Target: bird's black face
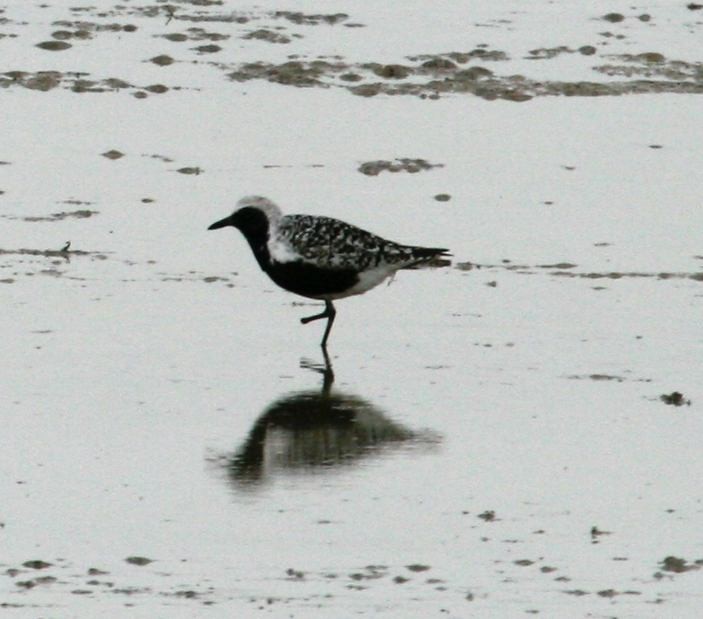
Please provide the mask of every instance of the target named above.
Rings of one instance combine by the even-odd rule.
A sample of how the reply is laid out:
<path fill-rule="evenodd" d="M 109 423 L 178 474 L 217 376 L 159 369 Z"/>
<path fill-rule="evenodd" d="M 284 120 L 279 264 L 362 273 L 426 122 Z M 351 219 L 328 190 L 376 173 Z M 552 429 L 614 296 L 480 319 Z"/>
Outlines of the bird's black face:
<path fill-rule="evenodd" d="M 244 207 L 227 217 L 212 224 L 208 229 L 211 230 L 222 228 L 228 226 L 233 226 L 237 228 L 244 234 L 247 239 L 257 239 L 266 238 L 268 234 L 269 224 L 268 219 L 265 213 L 256 207 Z"/>

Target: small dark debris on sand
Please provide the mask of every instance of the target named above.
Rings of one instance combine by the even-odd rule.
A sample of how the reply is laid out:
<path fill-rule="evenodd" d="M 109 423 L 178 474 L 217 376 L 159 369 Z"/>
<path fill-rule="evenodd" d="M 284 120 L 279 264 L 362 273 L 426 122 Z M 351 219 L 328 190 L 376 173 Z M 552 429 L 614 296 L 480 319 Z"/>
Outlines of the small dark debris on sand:
<path fill-rule="evenodd" d="M 193 48 L 197 53 L 202 54 L 206 54 L 215 53 L 220 51 L 223 49 L 219 45 L 213 44 L 204 44 Z"/>
<path fill-rule="evenodd" d="M 187 175 L 198 175 L 202 173 L 203 173 L 203 169 L 199 167 L 195 166 L 197 167 L 183 167 L 176 170 L 179 173 Z"/>
<path fill-rule="evenodd" d="M 173 58 L 167 55 L 163 54 L 152 58 L 149 61 L 158 66 L 167 66 L 172 64 L 175 62 Z"/>
<path fill-rule="evenodd" d="M 153 560 L 140 556 L 130 556 L 125 559 L 126 562 L 135 565 L 140 566 L 144 566 L 149 564 L 153 562 Z"/>
<path fill-rule="evenodd" d="M 30 560 L 23 563 L 22 566 L 32 569 L 39 570 L 47 568 L 52 566 L 52 564 L 41 560 Z"/>
<path fill-rule="evenodd" d="M 674 391 L 669 394 L 662 394 L 659 399 L 665 403 L 665 404 L 679 407 L 684 405 L 689 406 L 691 405 L 691 399 L 686 399 L 682 393 L 677 391 Z"/>
<path fill-rule="evenodd" d="M 99 568 L 92 567 L 87 570 L 87 574 L 92 576 L 101 575 L 105 575 L 110 574 L 108 573 L 110 572 L 99 569 Z"/>
<path fill-rule="evenodd" d="M 61 40 L 53 40 L 51 41 L 46 41 L 36 44 L 39 48 L 50 51 L 63 51 L 72 47 L 71 44 Z"/>
<path fill-rule="evenodd" d="M 121 152 L 115 149 L 112 149 L 101 154 L 102 156 L 111 160 L 116 160 L 125 156 L 124 153 Z"/>
<path fill-rule="evenodd" d="M 597 526 L 593 526 L 590 531 L 591 540 L 593 544 L 597 544 L 600 537 L 610 535 L 613 533 L 609 531 L 600 530 Z"/>
<path fill-rule="evenodd" d="M 304 572 L 303 572 L 299 570 L 295 570 L 294 568 L 289 568 L 286 570 L 286 574 L 290 580 L 304 580 L 305 576 Z"/>

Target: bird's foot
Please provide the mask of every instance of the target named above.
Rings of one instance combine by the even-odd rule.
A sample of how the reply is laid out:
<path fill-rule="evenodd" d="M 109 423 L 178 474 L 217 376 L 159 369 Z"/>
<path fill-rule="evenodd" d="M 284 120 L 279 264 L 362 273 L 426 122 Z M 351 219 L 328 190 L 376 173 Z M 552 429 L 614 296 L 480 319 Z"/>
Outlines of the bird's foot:
<path fill-rule="evenodd" d="M 303 324 L 307 324 L 310 322 L 320 319 L 329 317 L 330 315 L 327 309 L 325 309 L 322 313 L 307 317 L 304 317 L 300 319 L 301 323 Z"/>

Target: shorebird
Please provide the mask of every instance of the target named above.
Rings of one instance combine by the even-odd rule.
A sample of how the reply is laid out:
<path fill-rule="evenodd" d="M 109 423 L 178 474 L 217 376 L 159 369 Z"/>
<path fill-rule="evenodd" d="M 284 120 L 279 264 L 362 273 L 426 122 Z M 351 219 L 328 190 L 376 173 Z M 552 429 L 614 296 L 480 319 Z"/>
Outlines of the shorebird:
<path fill-rule="evenodd" d="M 446 249 L 403 245 L 387 240 L 340 220 L 322 216 L 300 215 L 283 215 L 278 206 L 269 199 L 259 196 L 248 196 L 239 200 L 233 213 L 209 226 L 209 230 L 232 226 L 240 230 L 248 242 L 261 269 L 281 288 L 299 295 L 326 302 L 324 312 L 300 319 L 303 325 L 327 317 L 327 323 L 321 343 L 324 351 L 336 314 L 333 300 L 364 293 L 382 282 L 400 269 L 411 269 L 432 259 L 449 255 Z"/>

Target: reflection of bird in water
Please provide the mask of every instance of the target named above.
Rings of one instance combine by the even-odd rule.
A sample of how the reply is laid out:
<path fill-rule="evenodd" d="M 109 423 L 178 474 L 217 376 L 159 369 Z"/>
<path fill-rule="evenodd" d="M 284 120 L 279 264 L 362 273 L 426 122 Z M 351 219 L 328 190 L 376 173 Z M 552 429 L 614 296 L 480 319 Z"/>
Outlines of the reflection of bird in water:
<path fill-rule="evenodd" d="M 379 453 L 399 444 L 438 443 L 438 437 L 428 432 L 417 433 L 387 418 L 381 410 L 368 401 L 355 395 L 330 391 L 333 378 L 331 366 L 325 354 L 325 367 L 302 362 L 301 366 L 323 373 L 322 391 L 312 390 L 291 393 L 273 402 L 256 421 L 243 445 L 227 462 L 228 475 L 239 485 L 258 483 L 279 469 L 299 470 L 337 467 L 355 462 L 367 456 Z"/>

